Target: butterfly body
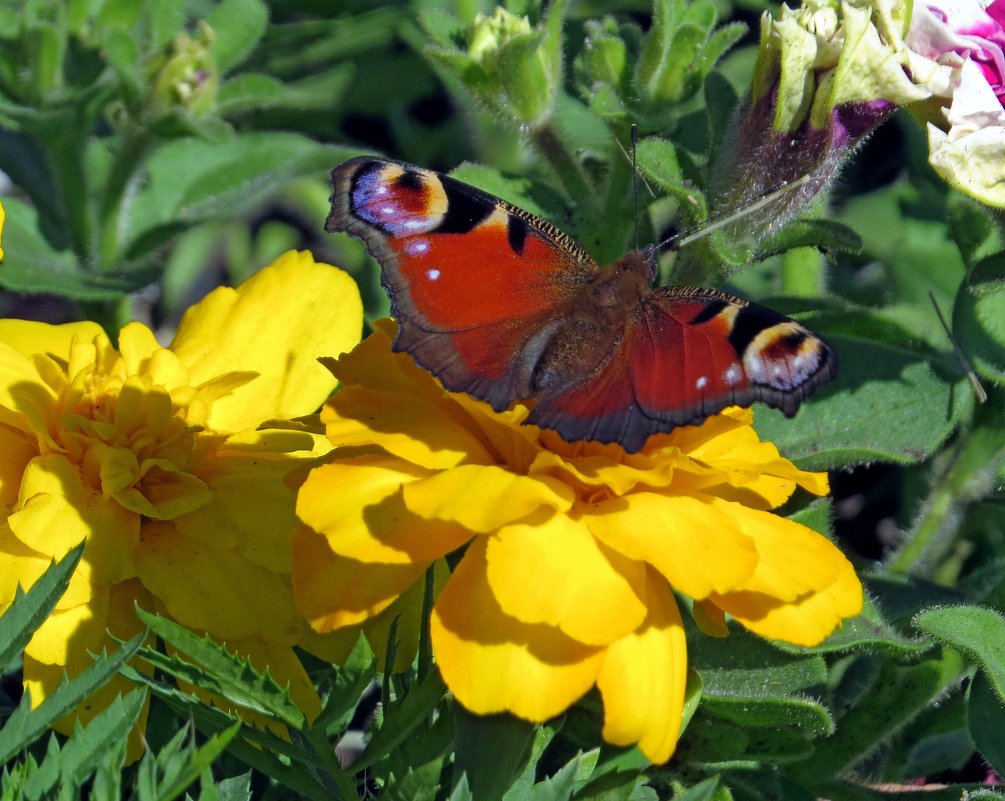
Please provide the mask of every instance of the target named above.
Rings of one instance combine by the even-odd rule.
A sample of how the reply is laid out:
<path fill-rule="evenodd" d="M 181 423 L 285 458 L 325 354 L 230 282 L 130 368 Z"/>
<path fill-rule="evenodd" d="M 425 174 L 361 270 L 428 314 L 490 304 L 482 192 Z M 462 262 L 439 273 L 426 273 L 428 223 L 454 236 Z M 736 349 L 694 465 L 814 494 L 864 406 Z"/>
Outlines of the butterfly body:
<path fill-rule="evenodd" d="M 505 201 L 438 173 L 385 159 L 360 156 L 333 170 L 332 212 L 326 223 L 327 231 L 345 231 L 363 240 L 382 268 L 381 275 L 400 328 L 394 350 L 408 352 L 450 390 L 467 392 L 501 411 L 519 399 L 532 406 L 528 421 L 558 431 L 566 440 L 619 441 L 629 452 L 640 449 L 649 435 L 701 420 L 729 405 L 762 401 L 792 416 L 805 396 L 835 373 L 836 357 L 825 343 L 797 323 L 767 309 L 713 290 L 688 287 L 653 287 L 657 267 L 653 248 L 633 251 L 611 265 L 600 267 L 581 246 L 554 226 Z"/>

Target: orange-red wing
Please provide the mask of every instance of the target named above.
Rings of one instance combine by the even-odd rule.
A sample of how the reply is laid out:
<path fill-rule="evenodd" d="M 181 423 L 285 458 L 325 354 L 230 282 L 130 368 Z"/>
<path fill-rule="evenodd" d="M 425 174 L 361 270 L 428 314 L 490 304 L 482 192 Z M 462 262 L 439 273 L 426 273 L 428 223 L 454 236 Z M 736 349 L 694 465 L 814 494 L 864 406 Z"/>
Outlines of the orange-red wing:
<path fill-rule="evenodd" d="M 395 348 L 411 353 L 418 363 L 438 376 L 447 388 L 471 393 L 502 409 L 518 397 L 528 397 L 529 363 L 539 351 L 551 323 L 564 317 L 574 296 L 596 271 L 596 264 L 579 246 L 554 226 L 486 193 L 435 172 L 379 158 L 363 157 L 347 161 L 332 172 L 334 192 L 326 230 L 347 232 L 362 239 L 382 266 L 382 281 L 391 298 L 393 315 L 400 325 Z"/>
<path fill-rule="evenodd" d="M 628 320 L 623 336 L 600 366 L 581 383 L 541 399 L 528 420 L 557 430 L 566 440 L 591 439 L 620 442 L 629 452 L 639 450 L 651 434 L 698 422 L 732 404 L 745 406 L 759 400 L 792 416 L 802 401 L 818 386 L 834 376 L 837 356 L 825 343 L 796 322 L 763 307 L 715 291 L 685 287 L 669 287 L 652 291 Z"/>

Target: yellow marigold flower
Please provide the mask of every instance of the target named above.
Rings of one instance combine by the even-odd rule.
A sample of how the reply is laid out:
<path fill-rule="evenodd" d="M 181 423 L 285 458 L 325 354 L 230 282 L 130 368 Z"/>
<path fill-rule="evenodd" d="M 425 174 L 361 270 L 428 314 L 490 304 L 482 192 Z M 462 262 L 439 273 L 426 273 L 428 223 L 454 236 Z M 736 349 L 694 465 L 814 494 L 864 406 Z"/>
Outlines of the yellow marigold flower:
<path fill-rule="evenodd" d="M 361 301 L 353 280 L 341 270 L 315 262 L 309 253 L 289 252 L 236 289 L 218 288 L 186 313 L 170 348 L 159 347 L 151 330 L 135 322 L 122 329 L 116 350 L 98 325 L 88 322 L 57 326 L 17 320 L 0 320 L 0 611 L 11 603 L 17 583 L 29 587 L 53 560 L 86 538 L 85 552 L 65 595 L 25 648 L 24 679 L 36 705 L 57 687 L 64 670 L 72 676 L 92 662 L 91 654 L 116 647 L 110 635 L 127 639 L 142 629 L 132 605 L 165 613 L 189 627 L 209 633 L 292 687 L 293 696 L 309 714 L 320 708 L 317 695 L 291 647 L 319 639 L 302 620 L 292 600 L 290 538 L 294 526 L 295 487 L 285 484 L 328 447 L 324 438 L 294 426 L 268 422 L 314 413 L 336 384 L 316 357 L 341 353 L 358 342 L 362 323 Z M 77 714 L 86 721 L 128 685 L 123 678 L 106 687 Z"/>
<path fill-rule="evenodd" d="M 305 524 L 294 534 L 294 587 L 298 605 L 319 632 L 354 625 L 382 612 L 444 555 L 468 546 L 434 605 L 431 627 L 434 652 L 446 684 L 463 705 L 479 715 L 505 711 L 538 723 L 561 713 L 596 684 L 605 706 L 604 739 L 619 745 L 636 743 L 654 763 L 668 760 L 679 736 L 686 674 L 685 638 L 673 590 L 692 597 L 704 627 L 721 627 L 726 614 L 760 635 L 806 645 L 817 643 L 862 606 L 862 589 L 849 563 L 834 545 L 808 528 L 770 513 L 800 486 L 817 495 L 827 492 L 826 475 L 800 471 L 753 431 L 749 410 L 732 409 L 695 426 L 652 437 L 640 454 L 627 454 L 617 445 L 566 443 L 552 432 L 520 424 L 528 410 L 519 405 L 501 415 L 464 394 L 447 393 L 406 355 L 390 352 L 394 324 L 384 323 L 351 353 L 330 365 L 343 386 L 321 413 L 330 440 L 338 446 L 309 476 L 298 494 L 297 514 Z"/>

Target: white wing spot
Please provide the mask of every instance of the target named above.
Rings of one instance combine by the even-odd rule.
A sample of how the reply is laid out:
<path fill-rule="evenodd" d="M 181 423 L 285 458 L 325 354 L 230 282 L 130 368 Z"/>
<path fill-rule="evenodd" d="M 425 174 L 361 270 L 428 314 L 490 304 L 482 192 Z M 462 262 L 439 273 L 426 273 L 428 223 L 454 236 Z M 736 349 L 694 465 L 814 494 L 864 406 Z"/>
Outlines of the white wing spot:
<path fill-rule="evenodd" d="M 742 379 L 742 371 L 738 363 L 734 363 L 723 373 L 723 379 L 726 384 L 730 386 L 733 386 L 739 383 Z"/>
<path fill-rule="evenodd" d="M 425 240 L 420 238 L 407 241 L 404 248 L 407 254 L 411 256 L 419 256 L 425 254 L 429 249 L 429 243 Z"/>
<path fill-rule="evenodd" d="M 699 390 L 703 389 L 708 383 L 709 379 L 705 376 L 701 376 L 696 380 L 695 384 L 695 388 Z"/>
<path fill-rule="evenodd" d="M 431 281 L 437 281 L 441 274 L 440 270 L 435 268 L 431 268 L 426 271 L 427 278 Z"/>
<path fill-rule="evenodd" d="M 380 208 L 380 213 L 384 215 L 392 215 L 396 213 L 396 209 L 392 206 L 385 206 Z"/>

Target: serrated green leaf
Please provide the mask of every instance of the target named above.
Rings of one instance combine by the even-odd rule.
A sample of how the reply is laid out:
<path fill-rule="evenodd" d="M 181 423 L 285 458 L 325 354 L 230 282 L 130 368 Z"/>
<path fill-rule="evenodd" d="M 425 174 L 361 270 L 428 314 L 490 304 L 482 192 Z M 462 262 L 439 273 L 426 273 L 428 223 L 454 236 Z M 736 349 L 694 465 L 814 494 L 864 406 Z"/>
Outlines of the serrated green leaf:
<path fill-rule="evenodd" d="M 313 778 L 327 767 L 327 762 L 316 754 L 268 732 L 246 727 L 241 732 L 241 736 L 230 742 L 229 752 L 250 766 L 284 786 L 299 793 L 307 798 L 319 801 L 330 801 L 332 792 Z M 163 684 L 141 673 L 126 668 L 123 672 L 135 681 L 146 684 L 152 694 L 160 698 L 183 719 L 191 718 L 200 732 L 214 734 L 225 730 L 236 722 L 234 717 L 176 689 Z"/>
<path fill-rule="evenodd" d="M 713 801 L 720 782 L 720 776 L 712 776 L 688 788 L 679 794 L 675 794 L 675 801 Z"/>
<path fill-rule="evenodd" d="M 83 542 L 70 551 L 58 562 L 52 564 L 25 594 L 20 591 L 20 584 L 11 604 L 0 618 L 0 665 L 7 665 L 17 654 L 21 652 L 32 636 L 50 614 L 65 591 L 86 546 Z"/>
<path fill-rule="evenodd" d="M 251 787 L 251 781 L 252 773 L 249 771 L 244 774 L 221 780 L 217 785 L 220 801 L 248 801 L 252 798 Z"/>
<path fill-rule="evenodd" d="M 321 712 L 312 724 L 313 728 L 326 730 L 331 726 L 348 719 L 364 692 L 376 675 L 376 661 L 369 643 L 364 635 L 360 635 L 350 654 L 341 665 L 331 669 L 334 674 L 330 690 L 325 698 Z"/>
<path fill-rule="evenodd" d="M 955 606 L 928 609 L 919 613 L 914 620 L 914 625 L 949 646 L 967 655 L 981 667 L 998 697 L 1005 702 L 1005 618 L 994 610 L 970 606 Z"/>
<path fill-rule="evenodd" d="M 162 762 L 158 759 L 159 766 L 166 770 L 162 780 L 158 782 L 157 797 L 160 801 L 172 801 L 183 793 L 194 782 L 201 777 L 203 773 L 227 747 L 240 728 L 240 724 L 235 724 L 223 732 L 212 736 L 201 747 L 171 754 Z"/>
<path fill-rule="evenodd" d="M 979 375 L 999 384 L 1005 382 L 1005 302 L 1005 284 L 1001 280 L 1002 266 L 996 258 L 985 266 L 980 273 L 981 282 L 975 286 L 977 291 L 971 291 L 969 283 L 965 283 L 961 286 L 953 308 L 952 327 L 960 347 Z"/>
<path fill-rule="evenodd" d="M 137 607 L 137 614 L 150 630 L 181 653 L 198 663 L 198 665 L 148 649 L 142 649 L 140 655 L 152 665 L 203 690 L 220 696 L 240 707 L 256 713 L 268 715 L 291 727 L 302 728 L 305 723 L 305 715 L 292 700 L 288 687 L 282 687 L 275 682 L 267 670 L 264 674 L 258 673 L 248 660 L 240 658 L 207 636 L 201 637 L 190 632 L 181 625 L 161 616 L 148 613 Z"/>
<path fill-rule="evenodd" d="M 440 786 L 442 767 L 442 760 L 438 759 L 414 768 L 410 766 L 400 778 L 391 773 L 381 794 L 381 798 L 390 801 L 434 801 Z"/>
<path fill-rule="evenodd" d="M 383 724 L 373 735 L 363 753 L 353 764 L 354 769 L 360 770 L 371 766 L 388 754 L 404 740 L 418 726 L 428 719 L 432 711 L 446 693 L 446 688 L 438 671 L 434 670 L 420 683 L 412 688 L 402 701 L 385 707 Z"/>
<path fill-rule="evenodd" d="M 207 21 L 215 35 L 213 51 L 217 66 L 221 73 L 228 72 L 243 61 L 251 52 L 261 39 L 267 28 L 269 14 L 267 6 L 259 0 L 222 0 L 213 7 Z"/>
<path fill-rule="evenodd" d="M 45 698 L 39 706 L 32 709 L 30 693 L 26 692 L 15 710 L 0 730 L 0 762 L 6 761 L 25 748 L 45 732 L 51 724 L 71 712 L 84 699 L 91 695 L 117 673 L 120 667 L 137 652 L 146 636 L 145 632 L 127 642 L 116 652 L 110 655 L 104 654 L 97 658 L 94 664 L 86 668 L 70 681 L 63 680 L 57 688 Z"/>
<path fill-rule="evenodd" d="M 79 787 L 104 763 L 107 752 L 123 747 L 145 703 L 146 695 L 141 689 L 117 698 L 82 728 L 78 723 L 73 733 L 60 750 L 50 752 L 23 787 L 28 796 L 41 797 L 60 784 L 70 783 Z"/>
<path fill-rule="evenodd" d="M 466 774 L 462 775 L 450 794 L 448 801 L 474 801 L 474 797 L 470 791 Z"/>

